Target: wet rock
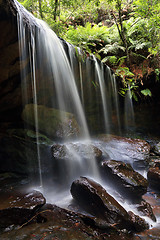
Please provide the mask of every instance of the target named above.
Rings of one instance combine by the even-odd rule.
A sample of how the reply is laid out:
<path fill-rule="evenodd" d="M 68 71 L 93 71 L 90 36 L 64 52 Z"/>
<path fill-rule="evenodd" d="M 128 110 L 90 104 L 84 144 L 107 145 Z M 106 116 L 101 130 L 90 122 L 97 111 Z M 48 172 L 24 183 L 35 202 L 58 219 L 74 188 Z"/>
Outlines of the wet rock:
<path fill-rule="evenodd" d="M 12 228 L 16 226 L 21 225 L 27 222 L 32 216 L 32 210 L 23 208 L 10 208 L 6 209 L 0 210 L 0 232 L 4 230 L 6 228 Z"/>
<path fill-rule="evenodd" d="M 160 155 L 160 142 L 158 142 L 158 143 L 154 145 L 153 149 L 152 149 L 154 153 L 157 153 L 155 154 Z"/>
<path fill-rule="evenodd" d="M 0 201 L 0 210 L 8 208 L 23 208 L 32 210 L 33 209 L 36 207 L 40 207 L 44 205 L 46 201 L 43 195 L 39 191 L 35 191 L 34 189 L 34 191 L 26 193 L 15 191 L 16 192 L 11 192 L 0 194 L 2 195 Z"/>
<path fill-rule="evenodd" d="M 102 152 L 88 141 L 86 141 L 81 142 L 71 142 L 60 144 L 54 144 L 51 148 L 51 153 L 53 157 L 53 169 L 54 173 L 53 173 L 55 181 L 62 186 L 66 186 L 69 188 L 72 181 L 78 176 L 83 174 L 88 175 L 95 169 L 95 165 L 97 164 L 95 160 L 100 161 L 102 154 Z"/>
<path fill-rule="evenodd" d="M 7 132 L 9 136 L 13 136 L 15 137 L 24 139 L 29 140 L 35 143 L 37 143 L 37 136 L 36 132 L 30 129 L 21 129 L 23 128 L 15 129 L 11 128 L 7 130 Z M 49 145 L 53 144 L 53 141 L 46 136 L 42 134 L 38 133 L 38 143 L 41 144 Z"/>
<path fill-rule="evenodd" d="M 160 231 L 158 226 L 153 228 L 152 228 L 148 230 L 146 230 L 143 232 L 139 233 L 135 236 L 137 236 L 137 238 L 133 238 L 133 240 L 141 240 L 139 239 L 146 240 L 159 240 L 160 238 Z"/>
<path fill-rule="evenodd" d="M 109 178 L 118 190 L 124 192 L 127 196 L 127 193 L 133 195 L 137 197 L 141 196 L 145 193 L 147 192 L 148 182 L 144 177 L 133 169 L 130 164 L 125 164 L 124 162 L 113 160 L 109 160 L 107 161 L 103 161 L 102 164 L 102 168 L 104 173 L 104 177 Z"/>
<path fill-rule="evenodd" d="M 128 215 L 124 208 L 112 197 L 108 194 L 102 186 L 92 180 L 85 177 L 81 177 L 80 179 L 76 180 L 72 183 L 71 189 L 71 193 L 74 199 L 78 201 L 81 206 L 87 211 L 94 215 L 95 216 L 105 220 L 110 223 L 120 222 L 122 219 L 126 219 Z"/>
<path fill-rule="evenodd" d="M 137 215 L 136 216 L 133 212 L 129 211 L 128 213 L 130 217 L 130 223 L 132 226 L 132 231 L 137 232 L 141 232 L 149 228 L 148 222 L 147 224 L 146 221 Z"/>
<path fill-rule="evenodd" d="M 55 144 L 51 147 L 53 156 L 56 159 L 66 159 L 73 158 L 73 155 L 76 154 L 82 157 L 83 158 L 87 158 L 89 159 L 94 157 L 98 159 L 100 159 L 102 156 L 102 152 L 100 149 L 93 145 L 89 143 L 84 144 L 79 142 L 80 143 L 73 143 L 59 144 Z"/>
<path fill-rule="evenodd" d="M 111 159 L 129 161 L 132 159 L 135 161 L 144 161 L 144 162 L 148 161 L 150 152 L 150 146 L 146 141 L 139 139 L 134 139 L 128 138 L 112 135 L 103 135 L 103 134 L 98 136 L 98 140 L 101 140 L 102 142 L 103 147 L 110 156 Z M 103 143 L 104 141 L 104 145 Z"/>
<path fill-rule="evenodd" d="M 156 189 L 160 190 L 160 184 L 159 186 L 160 180 L 160 168 L 158 167 L 151 167 L 149 170 L 147 175 L 150 186 Z"/>
<path fill-rule="evenodd" d="M 0 229 L 6 228 L 12 225 L 17 226 L 17 225 L 21 225 L 28 221 L 34 214 L 37 210 L 38 209 L 44 205 L 46 201 L 42 194 L 40 192 L 36 191 L 31 191 L 33 192 L 29 192 L 26 194 L 18 192 L 6 193 L 0 194 L 3 196 L 0 200 Z"/>
<path fill-rule="evenodd" d="M 30 226 L 25 225 L 24 227 L 17 230 L 12 230 L 11 232 L 0 234 L 3 239 L 28 239 L 44 239 L 42 238 L 51 239 L 55 239 L 68 240 L 72 239 L 83 240 L 81 239 L 91 240 L 98 239 L 103 240 L 99 232 L 85 224 L 81 218 L 78 214 L 65 210 L 54 205 L 48 204 L 47 204 L 38 211 L 33 217 L 32 221 L 28 223 L 29 225 Z M 106 236 L 108 235 L 107 233 Z"/>
<path fill-rule="evenodd" d="M 140 231 L 145 229 L 148 228 L 148 224 L 142 219 L 140 217 L 130 213 L 128 214 L 126 210 L 111 196 L 110 196 L 102 186 L 92 180 L 85 177 L 81 177 L 80 179 L 76 180 L 72 183 L 71 189 L 71 193 L 73 197 L 78 203 L 80 205 L 88 212 L 94 216 L 103 220 L 110 224 L 114 224 L 117 228 L 124 229 L 124 228 L 133 231 Z"/>
<path fill-rule="evenodd" d="M 153 220 L 155 222 L 156 222 L 156 218 L 153 212 L 152 208 L 150 204 L 144 200 L 143 199 L 140 203 L 139 205 L 138 203 L 137 209 L 140 213 L 141 216 L 146 216 Z"/>
<path fill-rule="evenodd" d="M 29 104 L 27 105 L 26 105 L 22 113 L 22 117 L 24 121 L 31 125 L 35 127 L 35 117 L 34 110 L 36 107 L 38 114 L 38 121 L 39 131 L 47 136 L 54 138 L 54 137 L 58 138 L 71 137 L 75 137 L 79 135 L 80 134 L 80 130 L 77 122 L 73 114 L 65 112 L 55 109 L 46 107 L 42 105 L 39 105 Z"/>

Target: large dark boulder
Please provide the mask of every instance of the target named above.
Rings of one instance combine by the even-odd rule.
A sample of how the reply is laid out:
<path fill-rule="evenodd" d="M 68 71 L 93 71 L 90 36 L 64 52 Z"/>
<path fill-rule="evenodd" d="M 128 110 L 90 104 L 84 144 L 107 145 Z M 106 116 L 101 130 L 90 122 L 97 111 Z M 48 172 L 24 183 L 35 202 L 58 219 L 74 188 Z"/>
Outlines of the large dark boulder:
<path fill-rule="evenodd" d="M 101 240 L 109 240 L 107 239 L 117 240 L 117 236 L 120 239 L 124 239 L 128 240 L 130 239 L 128 235 L 122 232 L 118 231 L 112 227 L 107 227 L 104 229 L 99 229 L 95 224 L 95 219 L 84 215 L 75 213 L 58 207 L 50 204 L 46 204 L 36 212 L 29 220 L 19 227 L 17 228 L 6 229 L 5 231 L 1 233 L 1 239 L 7 239 L 5 240 L 16 239 L 24 239 L 28 240 L 36 238 L 37 239 L 50 239 L 73 240 L 96 240 L 94 239 Z M 21 217 L 20 213 L 18 217 Z"/>
<path fill-rule="evenodd" d="M 160 181 L 160 168 L 158 167 L 153 167 L 149 168 L 147 175 L 147 176 L 150 186 L 154 188 L 155 189 L 156 189 L 160 190 L 160 183 L 159 185 Z"/>
<path fill-rule="evenodd" d="M 133 169 L 130 164 L 125 164 L 125 163 L 121 161 L 112 160 L 102 161 L 102 168 L 104 173 L 103 175 L 106 179 L 110 180 L 115 187 L 122 192 L 123 192 L 127 195 L 128 194 L 133 196 L 140 197 L 145 193 L 147 192 L 148 182 L 144 177 Z"/>
<path fill-rule="evenodd" d="M 30 104 L 26 105 L 22 113 L 22 117 L 25 122 L 30 125 L 36 128 L 35 124 L 36 124 L 38 124 L 39 132 L 43 133 L 47 136 L 48 136 L 52 138 L 63 138 L 67 137 L 68 138 L 72 138 L 77 136 L 81 133 L 80 132 L 79 126 L 73 114 L 55 109 L 53 108 L 49 108 L 43 105 L 39 105 Z M 36 123 L 35 122 L 35 107 L 38 115 L 38 122 Z"/>
<path fill-rule="evenodd" d="M 12 193 L 14 192 L 1 193 L 0 206 L 0 230 L 1 230 L 8 227 L 13 226 L 21 225 L 25 223 L 34 215 L 36 211 L 46 203 L 45 199 L 41 193 L 37 191 L 34 191 L 25 193 L 17 192 Z"/>
<path fill-rule="evenodd" d="M 72 183 L 71 189 L 71 193 L 73 197 L 78 203 L 84 209 L 91 214 L 107 222 L 107 223 L 116 225 L 116 227 L 120 228 L 124 228 L 133 231 L 141 231 L 147 228 L 148 228 L 148 224 L 146 223 L 144 219 L 141 218 L 133 213 L 130 215 L 112 196 L 108 194 L 104 188 L 99 184 L 90 179 L 89 179 L 85 177 L 80 177 L 80 179 L 76 180 Z"/>

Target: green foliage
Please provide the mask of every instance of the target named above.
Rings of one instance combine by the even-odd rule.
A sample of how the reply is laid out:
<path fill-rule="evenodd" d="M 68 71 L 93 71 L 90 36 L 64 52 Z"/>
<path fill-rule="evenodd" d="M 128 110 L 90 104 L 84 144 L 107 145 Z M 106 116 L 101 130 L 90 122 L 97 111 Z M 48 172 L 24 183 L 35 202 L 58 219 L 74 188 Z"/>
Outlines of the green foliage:
<path fill-rule="evenodd" d="M 50 0 L 20 0 L 19 2 L 24 5 L 25 8 L 31 12 L 37 17 L 42 18 L 49 24 L 56 34 L 72 44 L 83 49 L 91 54 L 94 54 L 105 63 L 114 68 L 115 74 L 121 78 L 123 86 L 120 90 L 120 94 L 124 96 L 130 87 L 131 95 L 136 101 L 138 93 L 142 94 L 145 96 L 152 96 L 152 95 L 149 89 L 139 90 L 136 80 L 136 76 L 131 72 L 130 67 L 133 63 L 141 64 L 151 56 L 157 56 L 153 59 L 159 59 L 160 53 L 160 4 L 159 0 L 134 0 L 132 1 L 118 0 Z M 157 81 L 159 80 L 160 70 L 156 64 L 154 67 Z M 55 11 L 56 1 L 57 3 L 56 13 Z"/>
<path fill-rule="evenodd" d="M 128 67 L 124 67 L 118 66 L 118 67 L 115 72 L 115 75 L 120 77 L 122 79 L 123 87 L 122 86 L 119 90 L 119 94 L 124 97 L 128 92 L 129 90 L 130 94 L 130 98 L 132 98 L 133 97 L 135 101 L 138 101 L 138 97 L 137 96 L 138 92 L 138 88 L 137 84 L 134 79 L 134 74 L 130 71 Z"/>
<path fill-rule="evenodd" d="M 151 98 L 152 94 L 151 91 L 148 89 L 143 89 L 145 90 L 141 90 L 141 93 L 145 96 L 150 96 Z"/>
<path fill-rule="evenodd" d="M 136 0 L 134 1 L 135 9 L 135 16 L 141 17 L 146 23 L 146 27 L 148 31 L 148 39 L 152 44 L 152 45 L 149 49 L 150 53 L 154 54 L 155 56 L 160 50 L 160 20 L 159 22 L 160 16 L 160 4 L 159 0 L 154 0 L 150 1 L 146 0 Z"/>
<path fill-rule="evenodd" d="M 155 70 L 156 76 L 156 81 L 159 81 L 160 71 L 160 69 L 156 68 Z"/>
<path fill-rule="evenodd" d="M 104 58 L 103 59 L 102 61 L 103 63 L 108 62 L 112 65 L 113 65 L 113 66 L 117 64 L 117 57 L 115 56 L 108 56 Z"/>
<path fill-rule="evenodd" d="M 86 27 L 80 26 L 79 25 L 76 29 L 72 26 L 70 26 L 64 37 L 65 37 L 66 40 L 72 44 L 80 47 L 85 50 L 89 51 L 91 54 L 91 52 L 96 53 L 91 49 L 96 49 L 97 45 L 101 47 L 103 47 L 104 44 L 109 42 L 108 34 L 106 30 L 106 27 L 100 27 L 97 25 L 95 24 L 92 28 L 91 23 L 88 23 L 84 26 Z"/>
<path fill-rule="evenodd" d="M 107 53 L 112 54 L 118 55 L 120 51 L 121 53 L 121 51 L 125 52 L 125 48 L 117 43 L 116 41 L 115 43 L 111 44 L 104 45 L 106 46 L 99 51 L 104 53 L 105 54 L 109 54 Z"/>
<path fill-rule="evenodd" d="M 58 36 L 63 38 L 65 33 L 67 32 L 67 29 L 65 25 L 60 21 L 55 21 L 51 23 L 50 26 L 52 29 Z"/>
<path fill-rule="evenodd" d="M 34 14 L 37 15 L 38 5 L 36 0 L 20 0 L 19 2 L 29 11 Z"/>

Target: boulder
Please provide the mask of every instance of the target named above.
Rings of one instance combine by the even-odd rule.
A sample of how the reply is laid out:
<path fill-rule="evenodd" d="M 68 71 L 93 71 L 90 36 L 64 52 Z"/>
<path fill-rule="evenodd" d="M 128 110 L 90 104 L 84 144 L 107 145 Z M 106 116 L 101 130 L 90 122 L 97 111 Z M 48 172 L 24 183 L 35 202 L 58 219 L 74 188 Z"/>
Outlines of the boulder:
<path fill-rule="evenodd" d="M 71 193 L 73 197 L 78 203 L 82 208 L 94 216 L 105 221 L 106 223 L 113 224 L 118 228 L 123 229 L 125 229 L 133 231 L 141 231 L 147 228 L 148 228 L 148 224 L 144 221 L 146 220 L 140 218 L 140 217 L 133 214 L 130 215 L 112 196 L 108 194 L 104 188 L 99 184 L 88 178 L 84 177 L 80 177 L 80 179 L 76 180 L 72 183 L 71 189 Z"/>
<path fill-rule="evenodd" d="M 154 153 L 157 153 L 155 154 L 160 155 L 160 142 L 158 142 L 158 143 L 154 145 L 153 149 L 152 149 Z"/>
<path fill-rule="evenodd" d="M 154 187 L 152 188 L 156 189 L 160 190 L 160 184 L 159 186 L 160 180 L 160 168 L 158 167 L 153 167 L 149 168 L 147 175 L 148 180 L 151 187 Z"/>
<path fill-rule="evenodd" d="M 149 226 L 147 222 L 146 224 L 146 221 L 142 218 L 137 215 L 136 215 L 131 211 L 128 212 L 128 213 L 130 217 L 130 223 L 132 226 L 132 231 L 135 232 L 141 232 L 147 229 L 149 229 Z"/>
<path fill-rule="evenodd" d="M 149 158 L 150 150 L 150 145 L 145 141 L 140 139 L 136 139 L 128 138 L 112 135 L 111 135 L 102 134 L 98 136 L 98 140 L 101 141 L 102 141 L 103 149 L 110 155 L 110 159 L 112 159 L 124 161 L 131 161 L 132 159 L 132 162 L 141 161 L 147 162 Z"/>
<path fill-rule="evenodd" d="M 98 148 L 93 145 L 88 141 L 86 141 L 81 142 L 68 142 L 60 144 L 56 144 L 52 145 L 51 149 L 51 153 L 53 157 L 53 162 L 52 160 L 54 172 L 53 174 L 56 182 L 60 184 L 62 186 L 66 186 L 70 187 L 71 182 L 78 177 L 83 174 L 88 175 L 92 174 L 94 171 L 96 174 L 97 167 L 96 169 L 97 162 L 95 161 L 99 161 L 100 158 L 101 160 L 102 153 Z"/>
<path fill-rule="evenodd" d="M 30 125 L 36 128 L 35 123 L 35 111 L 37 111 L 38 116 L 38 120 L 37 125 L 38 123 L 38 129 L 40 133 L 44 133 L 47 136 L 53 138 L 63 138 L 67 137 L 68 138 L 72 138 L 77 136 L 80 134 L 80 130 L 77 122 L 73 114 L 55 109 L 53 108 L 49 108 L 43 105 L 27 104 L 29 105 L 26 105 L 22 113 L 22 117 L 25 122 Z"/>
<path fill-rule="evenodd" d="M 34 215 L 38 208 L 42 207 L 45 203 L 46 201 L 42 194 L 40 192 L 36 191 L 32 191 L 32 192 L 25 193 L 15 192 L 13 193 L 9 192 L 5 194 L 4 193 L 2 194 L 1 192 L 2 197 L 0 200 L 0 229 L 8 228 L 9 227 L 13 225 L 21 225 L 27 222 Z"/>
<path fill-rule="evenodd" d="M 13 191 L 15 192 L 9 192 L 1 194 L 0 205 L 0 210 L 2 210 L 10 208 L 23 208 L 32 210 L 36 208 L 40 208 L 42 206 L 46 203 L 46 201 L 43 195 L 39 191 L 33 190 L 33 191 L 25 193 L 23 192 Z"/>
<path fill-rule="evenodd" d="M 97 227 L 95 223 L 95 219 L 91 217 L 85 215 L 79 214 L 66 210 L 54 205 L 49 204 L 45 204 L 42 208 L 38 210 L 34 216 L 29 221 L 25 223 L 17 229 L 11 228 L 12 229 L 7 228 L 4 232 L 1 233 L 1 239 L 24 239 L 28 240 L 33 239 L 54 239 L 69 240 L 73 239 L 80 240 L 93 240 L 97 239 L 98 240 L 111 239 L 116 240 L 116 238 L 129 240 L 130 239 L 128 235 L 120 231 L 116 231 L 114 227 L 110 226 L 106 226 L 106 228 L 101 229 Z M 8 231 L 11 230 L 13 231 Z"/>
<path fill-rule="evenodd" d="M 141 216 L 146 216 L 153 220 L 155 222 L 156 222 L 156 218 L 153 212 L 152 208 L 150 204 L 144 200 L 140 200 L 142 201 L 137 205 L 137 209 L 140 213 Z"/>
<path fill-rule="evenodd" d="M 59 144 L 55 144 L 51 146 L 53 157 L 56 159 L 68 159 L 73 157 L 73 152 L 74 152 L 83 158 L 91 158 L 95 157 L 96 159 L 100 159 L 102 156 L 102 151 L 98 148 L 90 143 L 86 144 L 80 142 L 76 143 L 72 142 L 71 143 Z"/>
<path fill-rule="evenodd" d="M 76 180 L 72 183 L 71 189 L 71 193 L 74 199 L 78 201 L 80 205 L 82 205 L 84 209 L 89 212 L 95 216 L 105 220 L 109 223 L 121 222 L 123 219 L 127 219 L 128 215 L 126 210 L 111 196 L 109 195 L 101 185 L 88 178 L 84 177 L 80 177 L 80 179 Z"/>
<path fill-rule="evenodd" d="M 117 189 L 118 190 L 125 193 L 126 197 L 127 195 L 127 194 L 138 197 L 140 197 L 145 193 L 147 192 L 148 182 L 144 177 L 133 169 L 130 164 L 125 164 L 124 162 L 120 161 L 113 160 L 109 160 L 107 161 L 103 161 L 102 164 L 102 168 L 104 173 L 104 177 L 109 180 L 113 182 L 112 183 Z"/>

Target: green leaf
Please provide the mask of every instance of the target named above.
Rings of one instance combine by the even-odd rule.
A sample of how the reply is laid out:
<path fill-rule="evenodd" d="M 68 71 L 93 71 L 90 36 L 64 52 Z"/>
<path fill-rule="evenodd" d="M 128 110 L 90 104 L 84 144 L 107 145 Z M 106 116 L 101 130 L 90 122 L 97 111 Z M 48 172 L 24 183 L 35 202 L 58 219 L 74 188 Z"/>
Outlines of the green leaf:
<path fill-rule="evenodd" d="M 145 90 L 141 90 L 141 93 L 145 96 L 150 96 L 151 98 L 152 94 L 151 91 L 148 89 L 143 89 Z"/>

